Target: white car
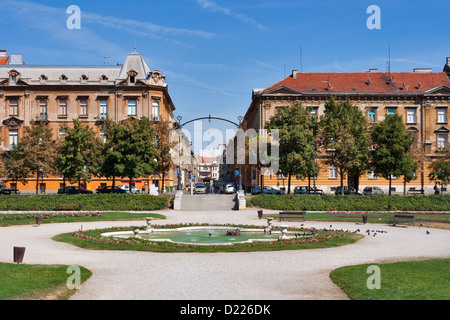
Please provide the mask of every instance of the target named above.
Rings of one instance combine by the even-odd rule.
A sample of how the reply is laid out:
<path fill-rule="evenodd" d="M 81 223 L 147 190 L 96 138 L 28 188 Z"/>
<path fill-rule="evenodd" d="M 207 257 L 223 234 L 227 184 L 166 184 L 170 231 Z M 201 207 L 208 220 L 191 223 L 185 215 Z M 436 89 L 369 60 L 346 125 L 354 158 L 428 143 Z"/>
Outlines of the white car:
<path fill-rule="evenodd" d="M 229 183 L 228 183 L 223 186 L 223 193 L 228 194 L 235 193 L 236 191 L 236 190 L 233 184 Z"/>
<path fill-rule="evenodd" d="M 130 193 L 129 186 L 130 185 L 119 185 L 118 188 L 119 188 L 126 191 L 128 193 Z M 136 194 L 140 193 L 140 190 L 132 186 L 131 189 L 131 193 Z"/>

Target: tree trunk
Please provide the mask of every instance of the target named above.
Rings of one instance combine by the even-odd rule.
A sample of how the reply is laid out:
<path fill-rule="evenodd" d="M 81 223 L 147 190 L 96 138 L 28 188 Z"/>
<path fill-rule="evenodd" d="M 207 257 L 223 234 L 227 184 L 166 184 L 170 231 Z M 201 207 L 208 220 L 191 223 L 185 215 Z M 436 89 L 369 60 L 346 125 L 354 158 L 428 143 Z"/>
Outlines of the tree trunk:
<path fill-rule="evenodd" d="M 36 188 L 35 186 L 36 194 L 40 193 L 39 192 L 39 168 L 37 169 L 36 180 Z"/>
<path fill-rule="evenodd" d="M 344 195 L 343 182 L 343 172 L 338 173 L 340 174 L 340 181 L 341 191 L 341 195 Z"/>
<path fill-rule="evenodd" d="M 406 179 L 404 179 L 404 190 L 403 193 L 405 197 L 406 194 Z"/>
<path fill-rule="evenodd" d="M 164 185 L 165 174 L 165 170 L 162 174 L 162 184 L 161 191 L 162 195 L 164 192 L 165 183 Z"/>
<path fill-rule="evenodd" d="M 115 175 L 113 175 L 112 188 L 114 191 L 115 187 Z"/>
<path fill-rule="evenodd" d="M 389 197 L 391 194 L 391 184 L 392 178 L 390 175 L 389 180 Z"/>
<path fill-rule="evenodd" d="M 129 192 L 131 195 L 132 191 L 132 177 L 129 177 L 130 181 L 129 179 Z"/>
<path fill-rule="evenodd" d="M 288 192 L 286 193 L 290 194 L 291 180 L 291 173 L 289 173 L 288 176 Z"/>

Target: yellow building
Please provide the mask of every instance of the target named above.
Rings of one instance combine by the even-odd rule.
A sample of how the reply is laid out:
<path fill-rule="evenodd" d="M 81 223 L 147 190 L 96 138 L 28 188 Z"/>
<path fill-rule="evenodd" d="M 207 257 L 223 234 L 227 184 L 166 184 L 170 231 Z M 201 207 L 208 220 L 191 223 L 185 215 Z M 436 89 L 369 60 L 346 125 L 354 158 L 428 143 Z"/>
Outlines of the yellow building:
<path fill-rule="evenodd" d="M 142 55 L 135 50 L 128 54 L 123 64 L 114 65 L 54 66 L 27 65 L 23 63 L 21 55 L 16 55 L 11 59 L 4 58 L 5 63 L 0 66 L 0 95 L 1 149 L 6 152 L 21 139 L 24 127 L 29 126 L 31 121 L 45 121 L 53 130 L 55 140 L 64 139 L 64 127 L 71 126 L 73 119 L 79 119 L 83 124 L 92 128 L 100 138 L 104 131 L 104 120 L 108 118 L 118 122 L 129 117 L 148 117 L 156 123 L 163 119 L 173 122 L 174 105 L 170 97 L 164 74 L 160 71 L 151 69 Z M 41 191 L 55 191 L 63 185 L 62 177 L 45 176 L 40 186 Z M 134 183 L 137 188 L 149 190 L 150 184 L 161 185 L 159 175 L 137 179 Z M 104 178 L 94 178 L 85 188 L 92 190 L 112 183 Z M 34 191 L 36 180 L 31 178 L 26 185 L 19 184 L 17 188 L 25 193 Z M 170 172 L 164 184 L 171 187 L 176 179 L 176 172 Z M 117 184 L 127 184 L 128 180 L 119 180 Z"/>
<path fill-rule="evenodd" d="M 247 111 L 241 126 L 244 131 L 249 129 L 262 130 L 279 107 L 300 103 L 311 108 L 316 115 L 323 115 L 325 102 L 332 96 L 339 100 L 350 99 L 351 103 L 361 109 L 367 117 L 368 123 L 375 123 L 383 120 L 386 115 L 396 113 L 403 117 L 407 130 L 415 134 L 418 142 L 426 155 L 428 162 L 418 170 L 416 179 L 407 184 L 407 193 L 422 189 L 427 193 L 433 192 L 433 182 L 428 179 L 428 165 L 437 155 L 438 150 L 448 148 L 449 142 L 448 109 L 450 105 L 450 58 L 447 58 L 443 72 L 433 72 L 429 69 L 415 69 L 411 72 L 379 72 L 375 69 L 371 69 L 367 72 L 343 73 L 302 73 L 294 70 L 290 76 L 265 89 L 254 89 L 252 97 L 252 101 Z M 255 168 L 242 172 L 243 183 L 247 188 L 264 185 L 287 190 L 288 180 L 274 174 L 265 173 Z M 333 193 L 340 184 L 340 178 L 335 168 L 324 165 L 320 161 L 320 173 L 311 183 L 327 193 Z M 388 181 L 370 173 L 360 178 L 359 191 L 366 186 L 378 186 L 388 193 Z M 397 193 L 404 193 L 403 181 L 401 177 L 392 181 L 392 192 Z M 291 186 L 308 185 L 308 181 L 298 181 L 293 177 Z M 347 180 L 343 183 L 347 185 Z"/>

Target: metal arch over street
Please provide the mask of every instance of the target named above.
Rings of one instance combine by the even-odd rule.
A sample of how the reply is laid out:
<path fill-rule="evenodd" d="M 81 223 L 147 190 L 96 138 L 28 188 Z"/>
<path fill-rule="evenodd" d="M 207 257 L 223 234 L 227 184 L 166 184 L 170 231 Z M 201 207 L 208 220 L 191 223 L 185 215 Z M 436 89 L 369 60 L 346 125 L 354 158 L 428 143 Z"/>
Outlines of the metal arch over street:
<path fill-rule="evenodd" d="M 213 118 L 210 114 L 208 117 L 203 117 L 194 119 L 186 122 L 182 124 L 179 123 L 179 126 L 182 127 L 192 122 L 199 120 L 210 120 L 208 121 L 215 120 L 219 120 L 228 122 L 234 125 L 239 128 L 240 126 L 240 124 L 238 124 L 230 120 L 222 118 L 214 117 Z M 178 119 L 181 120 L 181 117 Z"/>

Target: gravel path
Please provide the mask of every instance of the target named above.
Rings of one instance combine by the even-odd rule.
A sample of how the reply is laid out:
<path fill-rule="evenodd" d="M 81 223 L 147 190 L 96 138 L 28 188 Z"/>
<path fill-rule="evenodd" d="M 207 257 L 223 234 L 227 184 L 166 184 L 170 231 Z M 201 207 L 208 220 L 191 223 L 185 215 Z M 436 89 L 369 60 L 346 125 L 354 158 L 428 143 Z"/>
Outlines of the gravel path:
<path fill-rule="evenodd" d="M 348 265 L 450 257 L 450 230 L 413 227 L 394 227 L 382 224 L 367 224 L 306 221 L 304 227 L 326 228 L 341 229 L 353 231 L 359 228 L 366 237 L 354 244 L 335 248 L 269 252 L 235 253 L 156 253 L 148 252 L 87 250 L 51 240 L 52 236 L 77 230 L 83 225 L 83 230 L 116 226 L 146 225 L 135 221 L 105 222 L 53 224 L 45 224 L 38 227 L 29 225 L 0 228 L 0 262 L 12 262 L 13 246 L 26 246 L 24 264 L 52 264 L 81 265 L 92 271 L 93 275 L 71 299 L 76 300 L 123 300 L 134 299 L 147 300 L 151 299 L 166 300 L 303 300 L 312 299 L 343 300 L 349 298 L 329 279 L 329 273 L 336 268 Z M 256 210 L 213 212 L 161 211 L 167 218 L 156 223 L 204 222 L 214 224 L 230 223 L 256 225 L 265 224 L 265 220 L 258 220 Z M 367 229 L 388 231 L 368 236 L 363 232 Z M 301 222 L 282 222 L 297 227 Z M 276 220 L 275 225 L 281 224 Z"/>

